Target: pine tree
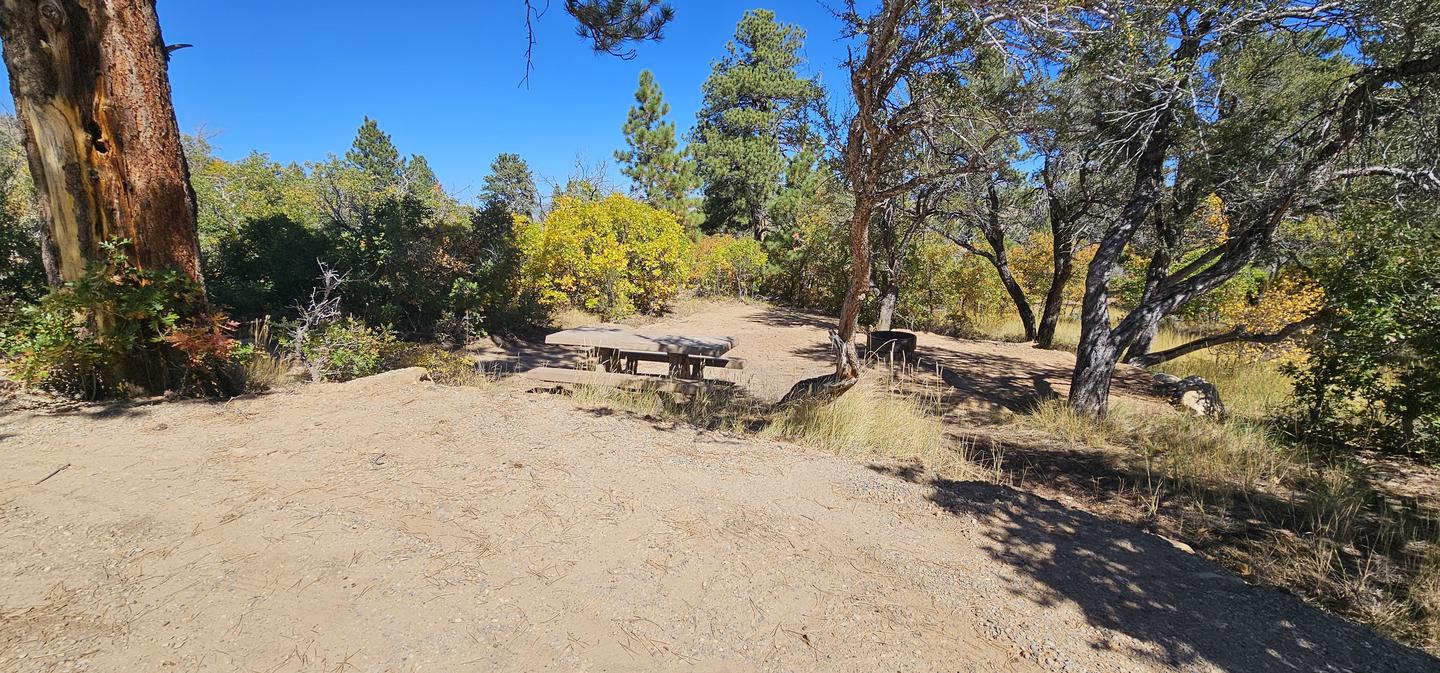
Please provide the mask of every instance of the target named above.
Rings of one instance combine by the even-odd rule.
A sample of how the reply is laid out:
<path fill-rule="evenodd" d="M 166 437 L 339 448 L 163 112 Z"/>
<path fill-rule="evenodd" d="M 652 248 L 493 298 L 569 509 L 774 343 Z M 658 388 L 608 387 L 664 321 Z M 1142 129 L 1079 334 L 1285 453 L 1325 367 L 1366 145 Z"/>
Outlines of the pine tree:
<path fill-rule="evenodd" d="M 376 121 L 367 116 L 358 130 L 351 149 L 346 152 L 345 158 L 347 162 L 373 179 L 382 187 L 386 187 L 398 184 L 403 174 L 405 166 L 398 151 L 389 135 L 380 130 Z"/>
<path fill-rule="evenodd" d="M 438 178 L 431 168 L 423 155 L 415 154 L 405 163 L 404 177 L 407 190 L 413 194 L 423 196 L 435 195 L 436 191 L 442 189 Z"/>
<path fill-rule="evenodd" d="M 637 105 L 630 108 L 623 130 L 629 149 L 616 151 L 614 156 L 622 165 L 621 172 L 633 180 L 632 193 L 643 202 L 676 214 L 686 221 L 690 208 L 690 194 L 697 185 L 694 162 L 679 148 L 674 123 L 665 120 L 671 109 L 650 70 L 642 70 L 635 98 Z"/>
<path fill-rule="evenodd" d="M 737 28 L 735 39 L 726 46 L 727 55 L 716 63 L 703 87 L 704 103 L 697 120 L 691 148 L 704 184 L 706 229 L 716 231 L 752 230 L 758 240 L 771 228 L 769 210 L 780 189 L 787 164 L 786 152 L 804 132 L 806 108 L 821 96 L 818 82 L 800 77 L 796 70 L 803 61 L 799 55 L 806 34 L 795 25 L 777 23 L 771 10 L 752 10 L 745 13 Z"/>
<path fill-rule="evenodd" d="M 539 198 L 533 175 L 528 165 L 519 155 L 510 153 L 500 153 L 490 165 L 490 174 L 486 176 L 481 195 L 487 206 L 499 206 L 513 215 L 521 215 L 534 218 L 539 214 Z"/>

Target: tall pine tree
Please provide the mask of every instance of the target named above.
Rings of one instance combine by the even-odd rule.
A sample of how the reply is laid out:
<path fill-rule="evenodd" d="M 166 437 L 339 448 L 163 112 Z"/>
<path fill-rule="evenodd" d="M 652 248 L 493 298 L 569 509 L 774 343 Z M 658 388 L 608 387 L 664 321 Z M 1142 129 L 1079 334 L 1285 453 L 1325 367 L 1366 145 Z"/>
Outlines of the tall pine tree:
<path fill-rule="evenodd" d="M 616 151 L 614 156 L 622 165 L 621 171 L 633 181 L 632 193 L 650 205 L 672 212 L 687 221 L 690 208 L 690 194 L 697 185 L 694 162 L 678 146 L 674 123 L 665 120 L 671 109 L 650 70 L 642 70 L 635 98 L 637 105 L 630 108 L 623 130 L 629 149 Z"/>
<path fill-rule="evenodd" d="M 358 130 L 351 149 L 346 152 L 345 158 L 347 162 L 377 182 L 379 187 L 389 187 L 399 183 L 405 169 L 405 164 L 391 138 L 378 127 L 378 123 L 367 116 Z"/>
<path fill-rule="evenodd" d="M 735 39 L 726 46 L 727 55 L 715 63 L 703 87 L 704 99 L 691 145 L 704 186 L 706 229 L 712 231 L 751 231 L 759 240 L 770 230 L 770 209 L 782 185 L 789 150 L 805 135 L 807 108 L 821 96 L 818 82 L 798 75 L 805 33 L 799 26 L 778 23 L 772 10 L 748 10 L 738 25 Z"/>
<path fill-rule="evenodd" d="M 512 215 L 521 215 L 532 218 L 538 217 L 540 208 L 538 192 L 532 172 L 528 165 L 519 155 L 511 153 L 500 153 L 490 165 L 490 173 L 484 180 L 481 196 L 487 206 L 500 208 Z"/>

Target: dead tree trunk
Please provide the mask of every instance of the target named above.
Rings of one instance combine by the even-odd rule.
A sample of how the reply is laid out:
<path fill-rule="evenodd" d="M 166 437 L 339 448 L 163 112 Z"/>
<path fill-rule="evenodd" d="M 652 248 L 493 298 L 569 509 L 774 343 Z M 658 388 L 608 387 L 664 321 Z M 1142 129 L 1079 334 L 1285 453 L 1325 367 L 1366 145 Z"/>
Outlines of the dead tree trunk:
<path fill-rule="evenodd" d="M 25 130 L 25 143 L 45 231 L 44 255 L 50 282 L 56 285 L 78 278 L 89 261 L 99 258 L 99 244 L 114 239 L 129 239 L 135 264 L 144 269 L 174 268 L 201 282 L 195 208 L 168 79 L 166 53 L 153 0 L 0 0 L 0 35 L 17 114 Z"/>

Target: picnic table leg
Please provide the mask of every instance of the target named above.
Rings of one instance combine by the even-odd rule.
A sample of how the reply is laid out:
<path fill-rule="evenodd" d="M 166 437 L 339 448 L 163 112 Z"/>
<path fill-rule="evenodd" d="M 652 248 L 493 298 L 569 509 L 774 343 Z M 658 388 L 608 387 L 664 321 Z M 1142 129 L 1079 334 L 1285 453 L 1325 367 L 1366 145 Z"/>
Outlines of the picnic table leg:
<path fill-rule="evenodd" d="M 683 379 L 687 378 L 687 371 L 688 359 L 686 355 L 682 353 L 672 353 L 668 355 L 669 369 L 669 374 L 670 378 Z"/>
<path fill-rule="evenodd" d="M 597 371 L 615 372 L 619 371 L 619 354 L 618 350 L 609 348 L 596 348 L 598 361 L 596 367 Z"/>

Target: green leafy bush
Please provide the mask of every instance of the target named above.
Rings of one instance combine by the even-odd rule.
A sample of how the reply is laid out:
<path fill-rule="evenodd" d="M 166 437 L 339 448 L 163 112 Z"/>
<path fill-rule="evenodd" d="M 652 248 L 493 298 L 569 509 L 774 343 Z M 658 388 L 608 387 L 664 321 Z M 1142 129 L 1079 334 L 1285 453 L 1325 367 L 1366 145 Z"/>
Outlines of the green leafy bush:
<path fill-rule="evenodd" d="M 328 381 L 346 381 L 380 373 L 392 368 L 404 347 L 391 329 L 370 327 L 354 317 L 347 317 L 304 334 L 299 340 L 298 352 L 301 359 L 312 372 L 312 378 Z M 288 349 L 296 350 L 296 336 L 292 330 L 289 335 L 281 339 L 281 345 Z"/>
<path fill-rule="evenodd" d="M 24 309 L 5 334 L 3 345 L 20 380 L 66 395 L 95 399 L 118 396 L 142 390 L 215 393 L 228 391 L 236 341 L 228 334 L 234 326 L 224 314 L 209 310 L 201 288 L 181 272 L 170 270 L 143 270 L 134 266 L 125 252 L 126 241 L 101 244 L 107 256 L 91 264 L 81 278 Z"/>
<path fill-rule="evenodd" d="M 1348 214 L 1355 232 L 1344 253 L 1326 261 L 1318 270 L 1334 317 L 1302 343 L 1307 357 L 1291 367 L 1302 424 L 1307 434 L 1367 448 L 1420 455 L 1434 461 L 1440 454 L 1440 322 L 1440 232 L 1432 212 L 1418 207 L 1390 210 L 1388 204 Z"/>

